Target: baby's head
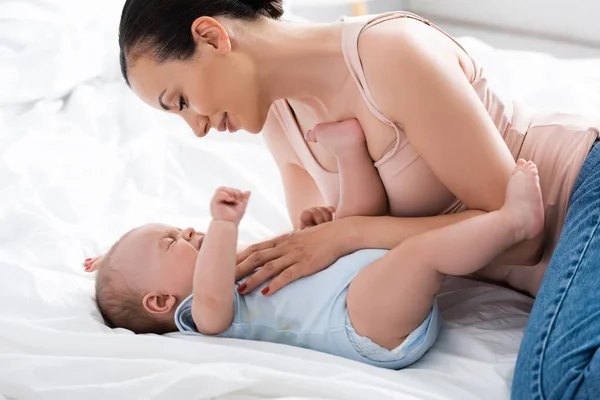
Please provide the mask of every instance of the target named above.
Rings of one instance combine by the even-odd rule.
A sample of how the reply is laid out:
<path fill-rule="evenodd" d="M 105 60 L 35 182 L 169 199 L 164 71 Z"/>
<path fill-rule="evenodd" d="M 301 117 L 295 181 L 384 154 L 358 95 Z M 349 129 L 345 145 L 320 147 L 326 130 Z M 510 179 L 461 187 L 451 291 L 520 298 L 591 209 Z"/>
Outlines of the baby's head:
<path fill-rule="evenodd" d="M 118 240 L 100 262 L 96 282 L 96 299 L 103 316 L 110 326 L 129 329 L 136 333 L 156 333 L 160 334 L 175 331 L 174 314 L 176 308 L 184 299 L 192 293 L 194 272 L 197 255 L 205 235 L 190 228 L 183 230 L 163 224 L 149 224 L 132 230 Z"/>

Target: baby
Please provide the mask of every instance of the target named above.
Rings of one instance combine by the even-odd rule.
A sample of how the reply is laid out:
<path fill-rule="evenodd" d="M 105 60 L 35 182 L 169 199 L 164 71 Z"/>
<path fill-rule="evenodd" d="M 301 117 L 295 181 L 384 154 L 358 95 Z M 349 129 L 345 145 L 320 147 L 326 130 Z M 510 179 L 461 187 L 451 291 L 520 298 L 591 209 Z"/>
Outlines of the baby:
<path fill-rule="evenodd" d="M 400 369 L 418 360 L 435 342 L 443 323 L 435 300 L 445 276 L 470 274 L 488 264 L 501 253 L 522 240 L 534 238 L 543 230 L 544 213 L 536 166 L 532 163 L 520 160 L 508 184 L 504 206 L 499 210 L 411 238 L 390 251 L 365 249 L 341 258 L 323 271 L 296 281 L 270 296 L 258 290 L 242 296 L 238 291 L 244 280 L 235 283 L 236 254 L 238 227 L 249 198 L 250 193 L 228 188 L 217 189 L 210 206 L 212 220 L 206 234 L 157 224 L 143 226 L 126 233 L 99 261 L 87 260 L 88 271 L 97 269 L 97 301 L 102 314 L 111 326 L 127 328 L 137 333 L 165 333 L 179 331 L 203 335 L 274 342 L 307 348 L 348 358 L 384 368 Z M 378 178 L 372 183 L 376 171 L 370 158 L 364 157 L 363 162 L 345 163 L 343 152 L 362 152 L 368 156 L 364 140 L 355 140 L 350 147 L 340 141 L 339 132 L 323 130 L 307 140 L 317 140 L 335 151 L 340 172 L 341 194 L 336 217 L 366 213 L 385 212 L 385 194 Z M 331 209 L 316 207 L 300 215 L 302 228 L 330 220 Z M 351 203 L 351 194 L 364 184 L 371 184 L 371 190 L 377 189 L 377 181 L 381 195 L 376 201 Z"/>

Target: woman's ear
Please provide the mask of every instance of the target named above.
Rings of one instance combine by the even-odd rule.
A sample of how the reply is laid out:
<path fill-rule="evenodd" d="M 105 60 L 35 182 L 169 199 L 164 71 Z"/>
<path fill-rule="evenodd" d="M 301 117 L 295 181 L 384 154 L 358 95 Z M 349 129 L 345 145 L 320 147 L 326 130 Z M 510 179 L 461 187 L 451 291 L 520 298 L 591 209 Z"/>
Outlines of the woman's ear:
<path fill-rule="evenodd" d="M 208 45 L 219 53 L 225 55 L 231 52 L 231 43 L 229 35 L 225 27 L 213 18 L 204 16 L 196 19 L 192 24 L 191 31 L 192 29 L 192 35 L 197 46 L 203 44 Z"/>
<path fill-rule="evenodd" d="M 175 307 L 177 300 L 175 296 L 169 294 L 165 294 L 156 292 L 149 292 L 144 296 L 143 300 L 143 306 L 149 313 L 154 314 L 163 314 L 170 313 Z"/>

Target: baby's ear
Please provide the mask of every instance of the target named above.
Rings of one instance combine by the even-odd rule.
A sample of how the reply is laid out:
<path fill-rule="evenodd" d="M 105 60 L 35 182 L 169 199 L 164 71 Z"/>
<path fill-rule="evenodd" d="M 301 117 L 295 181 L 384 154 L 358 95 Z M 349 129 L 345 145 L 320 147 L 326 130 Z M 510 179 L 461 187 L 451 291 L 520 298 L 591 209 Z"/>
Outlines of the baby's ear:
<path fill-rule="evenodd" d="M 175 296 L 168 294 L 161 293 L 155 292 L 149 292 L 144 296 L 143 300 L 143 306 L 149 313 L 154 314 L 161 314 L 170 313 L 175 307 L 177 300 Z"/>

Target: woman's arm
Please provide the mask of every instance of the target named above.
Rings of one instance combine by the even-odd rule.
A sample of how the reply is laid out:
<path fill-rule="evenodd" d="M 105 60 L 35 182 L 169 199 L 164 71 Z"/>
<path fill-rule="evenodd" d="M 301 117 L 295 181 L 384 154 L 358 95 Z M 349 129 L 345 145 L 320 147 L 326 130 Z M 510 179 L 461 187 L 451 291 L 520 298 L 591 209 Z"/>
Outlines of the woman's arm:
<path fill-rule="evenodd" d="M 460 213 L 430 217 L 416 218 L 380 217 L 371 218 L 367 217 L 353 217 L 353 221 L 344 228 L 347 233 L 347 245 L 350 252 L 363 248 L 375 248 L 392 249 L 408 238 L 435 229 L 441 228 L 475 216 L 484 214 L 487 212 L 476 210 L 468 210 Z M 537 264 L 542 257 L 543 243 L 543 235 L 532 241 L 519 243 L 500 255 L 493 261 L 492 265 L 508 265 L 533 266 Z M 535 250 L 528 244 L 536 240 L 538 245 Z"/>
<path fill-rule="evenodd" d="M 461 64 L 463 51 L 439 31 L 413 19 L 396 19 L 374 26 L 363 33 L 359 41 L 359 52 L 370 90 L 375 102 L 384 114 L 397 123 L 401 124 L 410 142 L 441 182 L 449 189 L 470 209 L 489 211 L 498 210 L 503 204 L 506 186 L 515 164 L 513 157 L 467 77 L 467 73 Z M 504 255 L 504 259 L 512 264 L 536 265 L 543 253 L 543 233 L 538 238 L 520 243 Z M 380 63 L 385 55 L 386 63 Z"/>
<path fill-rule="evenodd" d="M 486 213 L 478 210 L 468 210 L 460 213 L 418 218 L 406 218 L 386 216 L 376 217 L 355 216 L 333 221 L 300 231 L 291 232 L 269 240 L 253 244 L 237 255 L 236 281 L 254 272 L 240 289 L 240 293 L 249 293 L 270 279 L 268 294 L 272 295 L 283 287 L 300 278 L 314 274 L 328 267 L 341 257 L 364 248 L 392 249 L 410 237 L 450 225 Z M 521 245 L 517 245 L 494 260 L 493 264 L 508 265 L 533 265 L 528 254 Z M 263 267 L 255 272 L 257 267 Z"/>
<path fill-rule="evenodd" d="M 442 183 L 470 209 L 489 211 L 500 209 L 504 201 L 505 189 L 515 165 L 514 159 L 461 66 L 458 47 L 438 31 L 420 22 L 410 19 L 398 19 L 385 22 L 370 28 L 363 33 L 359 41 L 359 51 L 370 90 L 376 104 L 386 116 L 403 127 L 408 140 Z"/>
<path fill-rule="evenodd" d="M 326 205 L 314 180 L 306 170 L 301 166 L 301 162 L 290 144 L 284 131 L 272 110 L 263 129 L 263 134 L 266 144 L 276 163 L 279 169 L 284 188 L 288 210 L 294 229 L 300 229 L 300 214 L 305 210 L 314 207 Z"/>
<path fill-rule="evenodd" d="M 239 254 L 237 259 L 236 280 L 248 275 L 258 267 L 262 267 L 249 278 L 241 289 L 241 293 L 248 293 L 273 277 L 269 287 L 269 296 L 286 285 L 302 277 L 309 276 L 326 268 L 341 257 L 360 249 L 369 248 L 391 249 L 410 237 L 430 230 L 440 228 L 482 214 L 482 211 L 470 210 L 461 213 L 424 218 L 374 217 L 349 217 L 287 234 L 250 246 Z"/>

